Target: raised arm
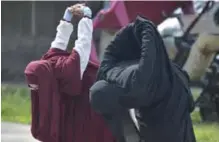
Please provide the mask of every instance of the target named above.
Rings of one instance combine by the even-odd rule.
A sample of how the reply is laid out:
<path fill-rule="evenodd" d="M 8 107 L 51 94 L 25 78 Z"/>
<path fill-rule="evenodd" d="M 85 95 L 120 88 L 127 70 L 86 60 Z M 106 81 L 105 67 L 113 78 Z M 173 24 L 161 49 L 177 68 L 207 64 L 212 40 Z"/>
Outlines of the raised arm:
<path fill-rule="evenodd" d="M 91 51 L 91 44 L 92 40 L 93 26 L 91 18 L 92 13 L 90 9 L 91 8 L 85 7 L 83 9 L 83 17 L 79 22 L 78 26 L 77 39 L 75 42 L 75 46 L 72 51 L 72 52 L 69 57 L 65 62 L 63 67 L 66 68 L 70 68 L 74 63 L 78 54 L 79 57 L 80 71 L 80 76 L 82 80 L 83 75 L 88 63 Z M 74 70 L 75 70 L 75 68 L 71 68 Z"/>
<path fill-rule="evenodd" d="M 63 76 L 71 77 L 73 73 L 74 74 L 78 74 L 75 76 L 79 76 L 80 80 L 81 80 L 88 63 L 91 51 L 92 34 L 93 30 L 93 26 L 91 18 L 92 14 L 91 10 L 87 7 L 82 4 L 77 4 L 73 6 L 68 8 L 67 8 L 63 17 L 63 21 L 62 19 L 57 27 L 57 33 L 55 39 L 51 44 L 51 48 L 55 48 L 66 51 L 69 40 L 71 35 L 73 31 L 73 26 L 71 22 L 71 21 L 76 20 L 71 17 L 80 19 L 79 23 L 78 24 L 77 39 L 75 42 L 75 46 L 68 58 L 62 59 L 63 58 L 59 59 L 63 61 L 59 62 L 63 64 L 60 65 L 60 71 Z"/>
<path fill-rule="evenodd" d="M 57 31 L 56 36 L 54 40 L 51 44 L 51 48 L 57 48 L 61 50 L 64 50 L 64 52 L 67 48 L 68 43 L 72 32 L 73 32 L 73 25 L 71 24 L 71 20 L 73 15 L 70 9 L 71 8 L 67 8 L 65 11 L 63 18 L 60 22 L 58 26 L 57 27 Z"/>
<path fill-rule="evenodd" d="M 75 42 L 75 46 L 69 56 L 63 56 L 60 57 L 56 64 L 56 67 L 60 69 L 58 69 L 61 80 L 63 84 L 66 84 L 64 89 L 62 89 L 66 94 L 75 95 L 79 95 L 81 90 L 82 80 L 83 73 L 87 66 L 91 50 L 91 44 L 93 28 L 92 25 L 92 20 L 90 19 L 91 15 L 91 11 L 86 13 L 86 9 L 90 9 L 83 6 L 79 7 L 76 14 L 80 14 L 76 16 L 73 12 L 73 18 L 79 18 L 80 20 L 78 24 L 78 33 L 77 38 L 78 38 Z M 62 23 L 63 21 L 64 25 L 58 26 L 59 29 L 57 31 L 56 39 L 60 39 L 53 42 L 57 45 L 53 48 L 62 47 L 60 48 L 64 50 L 67 48 L 67 44 L 72 31 L 71 28 L 69 21 L 72 21 L 71 16 L 67 16 L 71 18 L 67 18 L 66 19 L 64 15 Z M 66 55 L 68 55 L 67 52 L 60 52 Z"/>
<path fill-rule="evenodd" d="M 115 37 L 106 48 L 104 54 L 103 59 L 99 68 L 97 75 L 97 80 L 106 80 L 106 78 L 109 78 L 109 75 L 106 75 L 112 73 L 110 70 L 114 67 L 115 67 L 117 63 L 129 60 L 134 60 L 140 58 L 139 55 L 140 51 L 136 48 L 138 45 L 136 42 L 135 38 L 132 31 L 133 27 L 133 25 L 131 22 L 130 24 L 123 28 L 118 32 L 117 33 Z"/>
<path fill-rule="evenodd" d="M 80 60 L 81 78 L 82 78 L 84 72 L 88 64 L 89 59 L 91 51 L 92 36 L 93 30 L 93 26 L 91 18 L 85 17 L 81 19 L 78 25 L 78 38 L 75 42 L 75 47 L 72 52 L 76 51 L 79 55 L 80 56 Z M 70 55 L 68 63 L 69 62 L 71 62 L 72 58 Z"/>
<path fill-rule="evenodd" d="M 132 79 L 129 83 L 130 88 L 128 93 L 123 97 L 119 98 L 121 99 L 121 104 L 122 104 L 128 108 L 137 108 L 140 106 L 147 106 L 152 103 L 155 95 L 149 91 L 154 88 L 154 79 L 157 74 L 158 70 L 155 70 L 158 68 L 155 68 L 156 64 L 156 60 L 158 59 L 157 54 L 157 52 L 161 52 L 163 51 L 159 51 L 159 46 L 162 46 L 161 42 L 162 38 L 158 36 L 158 31 L 157 33 L 156 28 L 150 21 L 142 19 L 141 17 L 138 17 L 135 22 L 134 31 L 140 45 L 141 51 L 141 56 L 139 61 L 138 66 L 133 74 Z"/>
<path fill-rule="evenodd" d="M 155 32 L 156 29 L 150 21 L 145 22 L 141 22 L 144 21 L 144 19 L 142 17 L 143 20 L 138 20 L 138 18 L 141 19 L 139 16 L 136 20 L 134 29 L 136 34 L 136 36 L 140 45 L 141 51 L 141 55 L 137 71 L 136 72 L 136 80 L 138 83 L 139 84 L 143 85 L 148 85 L 150 81 L 152 75 L 154 71 L 155 63 L 157 56 L 156 58 L 157 47 L 155 46 L 159 46 L 158 44 L 157 38 L 158 38 Z"/>

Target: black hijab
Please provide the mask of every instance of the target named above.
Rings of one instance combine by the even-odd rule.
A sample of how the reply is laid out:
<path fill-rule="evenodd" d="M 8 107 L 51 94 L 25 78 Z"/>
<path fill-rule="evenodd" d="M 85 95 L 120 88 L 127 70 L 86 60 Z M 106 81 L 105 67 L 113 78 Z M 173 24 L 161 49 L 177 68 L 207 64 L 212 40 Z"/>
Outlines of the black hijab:
<path fill-rule="evenodd" d="M 123 88 L 126 95 L 131 96 L 138 94 L 143 94 L 135 101 L 143 101 L 138 105 L 147 103 L 151 104 L 154 100 L 158 99 L 160 100 L 163 96 L 159 94 L 166 91 L 169 87 L 170 89 L 172 75 L 171 64 L 163 42 L 162 38 L 157 30 L 157 27 L 152 22 L 145 18 L 138 16 L 134 22 L 128 25 L 119 31 L 113 41 L 109 45 L 106 49 L 103 60 L 101 63 L 97 76 L 97 80 L 103 80 L 107 81 L 112 84 L 116 84 L 119 88 L 118 89 Z M 124 74 L 124 69 L 131 66 L 131 65 L 138 66 L 140 72 L 134 77 L 131 72 L 125 72 Z M 150 97 L 144 94 L 155 94 Z M 130 100 L 134 100 L 134 98 L 130 98 Z M 144 101 L 147 100 L 147 102 Z"/>

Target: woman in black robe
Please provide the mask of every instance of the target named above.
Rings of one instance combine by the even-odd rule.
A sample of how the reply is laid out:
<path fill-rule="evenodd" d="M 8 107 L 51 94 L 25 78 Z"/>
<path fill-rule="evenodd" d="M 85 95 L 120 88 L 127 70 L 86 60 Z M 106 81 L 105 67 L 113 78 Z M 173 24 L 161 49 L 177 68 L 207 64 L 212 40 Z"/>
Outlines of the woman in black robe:
<path fill-rule="evenodd" d="M 109 125 L 113 133 L 117 138 L 119 142 L 124 142 L 125 140 L 123 135 L 122 124 L 120 115 L 122 111 L 133 108 L 135 109 L 138 122 L 140 126 L 139 128 L 141 139 L 147 142 L 196 142 L 190 115 L 194 108 L 194 104 L 189 85 L 189 80 L 188 75 L 173 63 L 169 59 L 161 37 L 158 32 L 155 25 L 150 21 L 142 17 L 138 16 L 135 21 L 121 30 L 107 48 L 106 50 L 97 75 L 97 82 L 90 88 L 90 97 L 92 106 L 97 112 L 102 114 Z"/>

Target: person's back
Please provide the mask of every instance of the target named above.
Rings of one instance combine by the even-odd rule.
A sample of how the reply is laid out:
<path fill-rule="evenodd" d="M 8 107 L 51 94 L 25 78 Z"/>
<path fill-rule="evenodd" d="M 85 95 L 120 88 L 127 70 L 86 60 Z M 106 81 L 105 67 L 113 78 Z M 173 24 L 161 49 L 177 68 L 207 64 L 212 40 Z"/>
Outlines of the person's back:
<path fill-rule="evenodd" d="M 162 84 L 162 92 L 158 91 L 155 95 L 152 91 L 151 93 L 156 99 L 156 95 L 162 94 L 163 98 L 154 101 L 149 106 L 141 107 L 136 110 L 136 116 L 139 122 L 141 135 L 145 140 L 153 142 L 160 142 L 164 140 L 166 141 L 173 142 L 177 141 L 178 142 L 196 142 L 195 138 L 190 115 L 194 108 L 194 104 L 190 90 L 189 85 L 189 81 L 188 76 L 177 67 L 173 64 L 173 72 L 172 79 L 169 83 L 164 81 Z M 170 85 L 164 85 L 168 83 Z M 165 87 L 169 87 L 165 89 Z"/>
<path fill-rule="evenodd" d="M 105 57 L 100 67 L 98 81 L 91 87 L 91 101 L 92 105 L 96 111 L 104 115 L 109 115 L 114 116 L 119 115 L 119 111 L 123 109 L 129 109 L 133 108 L 136 110 L 136 114 L 140 127 L 140 134 L 143 140 L 147 142 L 160 142 L 164 141 L 171 142 L 195 142 L 195 138 L 190 117 L 190 112 L 194 110 L 193 101 L 189 86 L 188 75 L 170 61 L 166 52 L 162 39 L 153 23 L 139 16 L 134 23 L 133 30 L 138 43 L 140 43 L 133 48 L 141 48 L 140 58 L 137 62 L 128 60 L 129 57 L 121 61 L 117 57 L 113 55 L 114 48 L 121 49 L 120 53 L 124 53 L 123 47 L 119 48 L 120 43 L 116 44 L 112 47 L 108 46 L 109 47 L 106 51 Z M 106 102 L 110 95 L 112 107 L 106 106 L 110 104 Z M 120 42 L 118 39 L 114 39 Z"/>
<path fill-rule="evenodd" d="M 116 82 L 119 87 L 124 89 L 124 92 L 128 92 L 132 89 L 134 89 L 131 94 L 120 96 L 119 101 L 121 105 L 127 108 L 135 108 L 135 114 L 138 121 L 140 134 L 142 138 L 149 142 L 160 142 L 164 140 L 166 141 L 189 142 L 195 142 L 195 140 L 190 113 L 193 111 L 194 107 L 192 96 L 189 86 L 189 80 L 188 75 L 180 69 L 172 62 L 171 65 L 173 70 L 173 74 L 171 76 L 172 79 L 170 81 L 168 78 L 169 73 L 162 73 L 165 74 L 154 80 L 161 82 L 155 88 L 151 88 L 151 92 L 148 94 L 141 94 L 146 96 L 145 97 L 141 96 L 138 89 L 132 88 L 132 83 L 130 83 L 133 79 L 133 75 L 138 69 L 138 63 L 135 61 L 129 61 L 129 62 L 117 64 L 115 67 L 108 71 L 107 79 L 111 84 Z"/>
<path fill-rule="evenodd" d="M 45 66 L 39 66 L 43 68 L 51 70 L 53 74 L 49 74 L 53 77 L 45 76 L 42 71 L 39 75 L 39 70 L 34 70 L 34 73 L 42 77 L 39 77 L 35 80 L 41 79 L 34 83 L 39 83 L 39 88 L 44 87 L 40 83 L 44 82 L 48 82 L 55 85 L 47 85 L 47 90 L 51 90 L 51 94 L 47 92 L 47 94 L 40 92 L 39 95 L 42 99 L 46 96 L 53 100 L 57 100 L 50 103 L 49 99 L 45 99 L 44 103 L 49 103 L 49 108 L 58 115 L 48 116 L 51 114 L 51 110 L 46 112 L 47 114 L 45 118 L 50 125 L 43 131 L 52 131 L 40 140 L 44 142 L 49 142 L 53 141 L 58 142 L 84 142 L 88 141 L 93 142 L 113 142 L 114 139 L 100 115 L 96 114 L 92 109 L 89 103 L 89 89 L 92 84 L 95 80 L 96 73 L 98 66 L 91 63 L 89 63 L 89 59 L 91 50 L 91 44 L 93 28 L 92 21 L 89 17 L 91 17 L 91 12 L 90 14 L 88 9 L 88 15 L 86 15 L 79 21 L 78 28 L 78 38 L 75 42 L 75 46 L 71 53 L 66 52 L 68 41 L 73 30 L 73 27 L 70 22 L 72 14 L 67 9 L 63 18 L 57 28 L 57 33 L 54 41 L 53 41 L 49 50 L 42 58 L 39 62 L 45 62 L 49 64 L 49 67 Z M 39 109 L 40 114 L 45 111 L 42 107 L 34 105 Z M 37 122 L 41 127 L 46 125 L 41 122 Z M 58 120 L 58 124 L 53 124 L 54 120 Z M 53 127 L 58 125 L 58 129 L 52 129 Z M 38 135 L 42 135 L 42 131 L 39 131 Z M 55 139 L 47 139 L 51 137 L 55 137 Z M 100 131 L 102 135 L 99 134 Z"/>

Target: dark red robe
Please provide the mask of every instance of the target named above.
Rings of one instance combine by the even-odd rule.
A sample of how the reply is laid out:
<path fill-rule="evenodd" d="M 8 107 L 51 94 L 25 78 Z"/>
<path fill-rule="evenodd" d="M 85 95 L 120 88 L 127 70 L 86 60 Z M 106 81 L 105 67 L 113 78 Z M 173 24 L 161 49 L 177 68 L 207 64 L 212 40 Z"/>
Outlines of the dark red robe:
<path fill-rule="evenodd" d="M 45 142 L 115 142 L 114 139 L 100 115 L 97 114 L 91 109 L 89 101 L 89 89 L 95 81 L 98 65 L 90 61 L 84 73 L 82 81 L 81 82 L 80 75 L 80 59 L 78 54 L 74 49 L 71 54 L 70 54 L 65 51 L 54 48 L 52 48 L 43 56 L 42 60 L 31 62 L 26 68 L 25 73 L 27 80 L 28 84 L 36 84 L 40 87 L 36 90 L 31 90 L 32 110 L 32 122 L 31 131 L 34 137 L 39 140 Z"/>

